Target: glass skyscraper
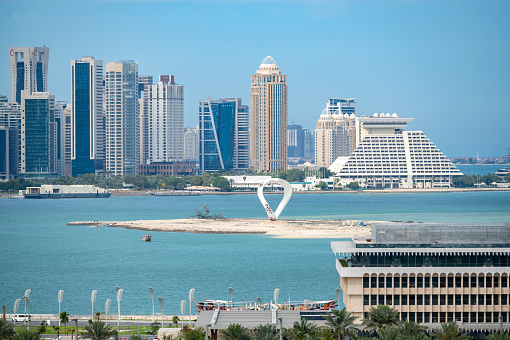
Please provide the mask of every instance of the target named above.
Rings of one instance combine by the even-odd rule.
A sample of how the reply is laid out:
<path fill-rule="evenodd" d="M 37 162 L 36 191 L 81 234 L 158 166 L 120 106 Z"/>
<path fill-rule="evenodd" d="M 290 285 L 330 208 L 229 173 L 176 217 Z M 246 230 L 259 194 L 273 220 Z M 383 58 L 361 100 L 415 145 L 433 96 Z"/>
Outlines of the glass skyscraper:
<path fill-rule="evenodd" d="M 92 57 L 82 57 L 82 60 L 71 60 L 71 76 L 72 82 L 71 93 L 72 121 L 72 142 L 72 175 L 75 176 L 88 173 L 102 172 L 103 168 L 104 152 L 104 131 L 103 108 L 103 94 L 104 90 L 103 81 L 103 62 Z"/>
<path fill-rule="evenodd" d="M 200 172 L 212 172 L 222 170 L 236 170 L 247 169 L 249 166 L 249 108 L 245 105 L 241 105 L 241 98 L 232 98 L 215 100 L 209 97 L 208 100 L 200 101 L 199 108 L 199 150 Z"/>

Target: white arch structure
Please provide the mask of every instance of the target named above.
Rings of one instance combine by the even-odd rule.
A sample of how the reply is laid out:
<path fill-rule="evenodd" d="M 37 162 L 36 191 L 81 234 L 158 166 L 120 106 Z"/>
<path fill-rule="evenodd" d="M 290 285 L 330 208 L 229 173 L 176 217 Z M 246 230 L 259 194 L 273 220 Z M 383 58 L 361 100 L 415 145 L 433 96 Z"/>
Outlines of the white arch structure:
<path fill-rule="evenodd" d="M 277 220 L 281 213 L 284 209 L 289 201 L 292 195 L 292 188 L 290 184 L 286 181 L 282 179 L 276 178 L 272 178 L 267 180 L 259 185 L 258 192 L 258 197 L 262 204 L 270 220 L 273 221 Z M 273 183 L 281 185 L 284 189 L 284 195 L 281 202 L 275 212 L 271 208 L 264 197 L 263 190 L 265 186 L 269 184 L 273 184 Z"/>

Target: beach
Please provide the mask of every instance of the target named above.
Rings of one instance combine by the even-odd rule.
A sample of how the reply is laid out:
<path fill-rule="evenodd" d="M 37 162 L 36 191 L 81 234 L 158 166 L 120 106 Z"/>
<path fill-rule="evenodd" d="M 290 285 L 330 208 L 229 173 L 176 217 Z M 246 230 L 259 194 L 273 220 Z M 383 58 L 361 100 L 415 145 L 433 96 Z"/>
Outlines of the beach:
<path fill-rule="evenodd" d="M 279 238 L 298 239 L 337 238 L 345 238 L 371 235 L 371 223 L 364 221 L 365 226 L 358 226 L 361 221 L 294 219 L 278 220 L 274 221 L 259 219 L 227 218 L 225 219 L 202 219 L 191 218 L 187 219 L 155 220 L 113 221 L 83 221 L 69 222 L 67 226 L 74 226 L 85 225 L 93 227 L 106 226 L 114 228 L 120 228 L 149 231 L 212 234 L 264 234 Z"/>

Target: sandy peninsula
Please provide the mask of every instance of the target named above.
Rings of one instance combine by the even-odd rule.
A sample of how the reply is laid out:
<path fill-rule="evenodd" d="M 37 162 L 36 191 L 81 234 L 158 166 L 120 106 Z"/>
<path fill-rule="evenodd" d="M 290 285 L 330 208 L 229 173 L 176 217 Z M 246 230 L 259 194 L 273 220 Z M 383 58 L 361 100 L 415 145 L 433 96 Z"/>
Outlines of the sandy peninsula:
<path fill-rule="evenodd" d="M 94 227 L 101 226 L 149 231 L 195 233 L 218 234 L 264 234 L 280 238 L 346 238 L 360 236 L 371 236 L 371 222 L 365 222 L 367 225 L 363 227 L 358 226 L 361 221 L 323 220 L 281 220 L 273 221 L 258 219 L 191 219 L 153 220 L 115 221 L 85 221 L 71 222 L 66 225 L 73 226 L 85 225 Z"/>

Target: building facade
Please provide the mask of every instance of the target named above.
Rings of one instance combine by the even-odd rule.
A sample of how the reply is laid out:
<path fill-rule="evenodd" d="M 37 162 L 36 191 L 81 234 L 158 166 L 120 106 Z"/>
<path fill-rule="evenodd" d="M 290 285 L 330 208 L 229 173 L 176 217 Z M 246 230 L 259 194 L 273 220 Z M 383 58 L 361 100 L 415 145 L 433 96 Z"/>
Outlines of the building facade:
<path fill-rule="evenodd" d="M 199 153 L 200 173 L 211 172 L 222 170 L 243 170 L 248 168 L 250 164 L 249 155 L 249 110 L 247 105 L 241 105 L 241 98 L 228 98 L 215 100 L 210 97 L 206 100 L 199 102 Z"/>
<path fill-rule="evenodd" d="M 303 130 L 304 134 L 304 154 L 303 158 L 308 159 L 315 159 L 315 130 L 311 129 L 305 129 Z"/>
<path fill-rule="evenodd" d="M 138 94 L 138 98 L 144 98 L 144 93 L 145 91 L 148 87 L 149 86 L 153 85 L 153 76 L 145 75 L 139 75 L 137 79 L 137 84 L 138 82 L 137 88 Z"/>
<path fill-rule="evenodd" d="M 461 322 L 465 329 L 493 324 L 506 323 L 505 328 L 509 327 L 510 295 L 509 273 L 510 269 L 510 225 L 456 225 L 412 223 L 372 224 L 372 238 L 354 238 L 349 241 L 331 243 L 333 252 L 340 257 L 336 262 L 343 294 L 343 301 L 348 311 L 352 311 L 354 316 L 361 317 L 356 321 L 361 322 L 370 308 L 379 305 L 388 305 L 397 310 L 401 320 L 407 320 L 431 326 L 435 324 L 453 321 Z"/>
<path fill-rule="evenodd" d="M 0 179 L 5 180 L 13 179 L 17 177 L 18 173 L 18 129 L 14 127 L 0 126 Z"/>
<path fill-rule="evenodd" d="M 139 173 L 146 175 L 156 175 L 161 174 L 165 176 L 195 176 L 198 172 L 197 164 L 195 160 L 167 160 L 169 161 L 156 162 L 152 162 L 145 164 L 141 164 L 140 167 Z"/>
<path fill-rule="evenodd" d="M 21 133 L 20 150 L 21 154 L 20 159 L 20 174 L 26 176 L 43 177 L 55 175 L 55 141 L 56 137 L 55 130 L 55 116 L 54 114 L 55 102 L 54 96 L 47 92 L 36 92 L 32 93 L 28 90 L 23 90 L 21 94 Z"/>
<path fill-rule="evenodd" d="M 288 150 L 288 158 L 304 158 L 304 131 L 302 125 L 288 125 L 287 135 L 288 139 L 287 138 Z"/>
<path fill-rule="evenodd" d="M 340 157 L 329 167 L 343 183 L 358 182 L 362 187 L 383 188 L 423 188 L 450 187 L 452 176 L 463 175 L 452 163 L 431 141 L 422 131 L 406 131 L 402 129 L 414 119 L 399 117 L 395 114 L 376 114 L 370 117 L 363 116 L 356 119 L 356 137 L 359 143 L 351 156 L 347 157 Z"/>
<path fill-rule="evenodd" d="M 27 90 L 30 95 L 34 92 L 44 92 L 48 91 L 47 84 L 48 73 L 49 51 L 49 47 L 35 47 L 31 48 L 27 47 L 9 47 L 9 56 L 11 76 L 11 101 L 21 104 L 21 91 Z"/>
<path fill-rule="evenodd" d="M 139 128 L 138 105 L 137 79 L 138 75 L 138 63 L 132 61 L 108 62 L 105 67 L 106 75 L 105 81 L 106 103 L 106 153 L 105 157 L 106 163 L 106 173 L 113 176 L 129 174 L 136 175 L 138 171 L 139 163 L 139 145 L 140 135 Z"/>
<path fill-rule="evenodd" d="M 268 55 L 262 62 L 255 75 L 251 75 L 251 108 L 252 112 L 251 117 L 250 141 L 251 164 L 256 172 L 264 171 L 269 172 L 280 169 L 286 169 L 287 165 L 287 123 L 288 119 L 287 100 L 287 87 L 286 80 L 287 76 L 283 75 L 281 71 L 273 58 Z"/>
<path fill-rule="evenodd" d="M 329 98 L 326 107 L 321 114 L 316 126 L 315 133 L 315 164 L 322 167 L 328 167 L 339 157 L 343 157 L 350 156 L 353 152 L 356 146 L 355 131 L 356 126 L 355 115 L 356 104 L 354 99 L 349 99 Z"/>
<path fill-rule="evenodd" d="M 189 159 L 198 161 L 199 157 L 199 140 L 198 127 L 193 128 L 185 128 L 184 137 L 184 159 Z"/>
<path fill-rule="evenodd" d="M 140 136 L 141 142 L 140 148 L 141 163 L 165 161 L 172 159 L 180 159 L 184 158 L 184 87 L 175 83 L 173 75 L 161 75 L 160 80 L 157 85 L 149 85 L 145 90 L 145 97 L 140 111 L 142 112 L 140 119 L 141 132 Z"/>
<path fill-rule="evenodd" d="M 81 60 L 71 60 L 71 98 L 72 120 L 72 176 L 75 176 L 90 173 L 103 173 L 103 164 L 105 156 L 105 136 L 103 106 L 104 83 L 103 68 L 103 64 L 102 60 L 96 60 L 92 57 L 82 57 Z"/>

